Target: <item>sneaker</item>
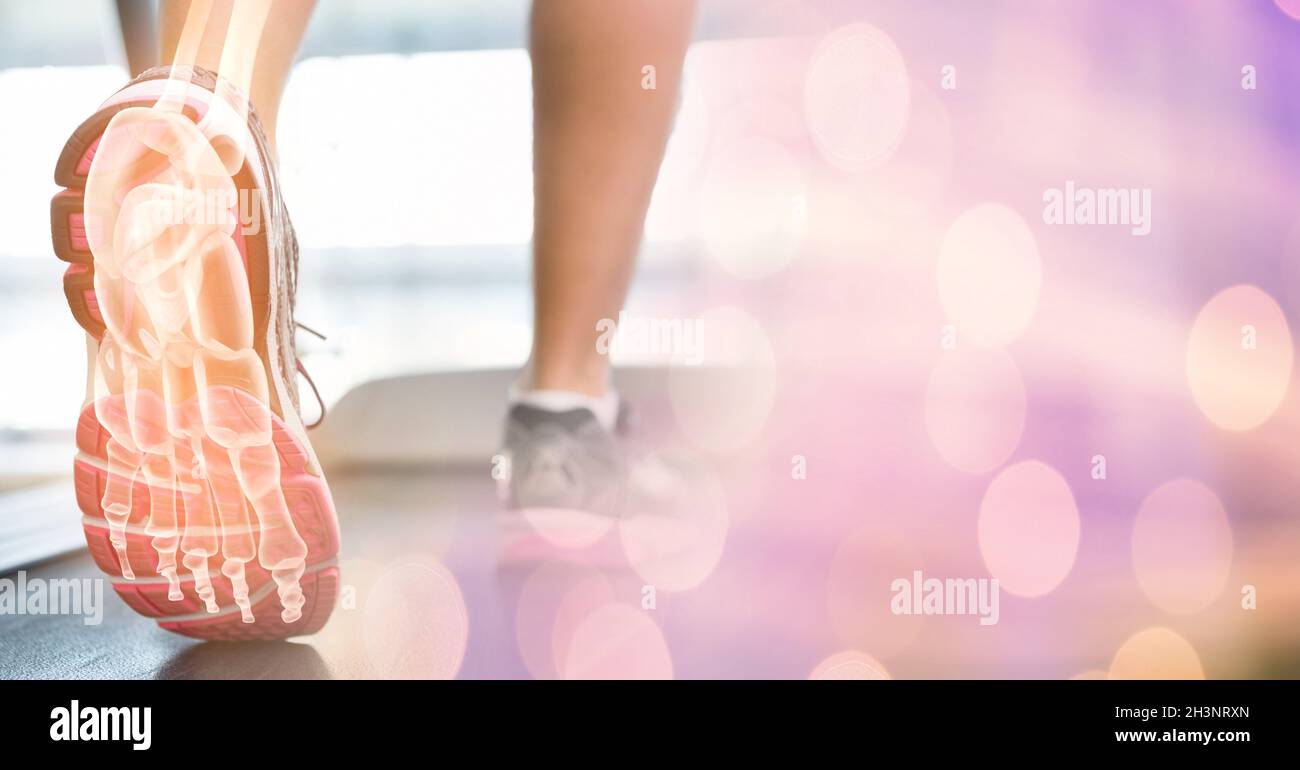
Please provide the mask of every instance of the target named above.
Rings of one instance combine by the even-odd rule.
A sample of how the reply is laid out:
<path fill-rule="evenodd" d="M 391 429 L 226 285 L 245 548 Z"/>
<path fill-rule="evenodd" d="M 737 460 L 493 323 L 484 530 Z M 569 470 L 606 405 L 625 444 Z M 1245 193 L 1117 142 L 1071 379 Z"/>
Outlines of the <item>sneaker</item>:
<path fill-rule="evenodd" d="M 509 501 L 513 508 L 567 508 L 616 517 L 622 514 L 626 479 L 626 465 L 618 439 L 601 425 L 591 410 L 582 407 L 559 413 L 520 404 L 512 407 L 508 414 L 504 441 L 505 455 L 510 458 Z"/>
<path fill-rule="evenodd" d="M 572 550 L 585 549 L 600 540 L 626 511 L 628 464 L 621 430 L 612 432 L 603 427 L 590 409 L 582 408 L 556 412 L 516 403 L 508 412 L 501 459 L 506 472 L 497 474 L 499 490 L 505 502 L 503 561 L 532 560 L 535 547 L 557 546 Z M 620 410 L 620 426 L 626 423 L 626 410 Z"/>
<path fill-rule="evenodd" d="M 207 640 L 275 639 L 314 633 L 331 615 L 338 586 L 338 528 L 331 495 L 299 416 L 294 311 L 297 246 L 259 120 L 249 107 L 247 121 L 236 107 L 244 97 L 205 70 L 160 68 L 148 71 L 117 92 L 72 134 L 58 160 L 54 178 L 63 189 L 51 202 L 54 253 L 69 264 L 63 285 L 73 316 L 90 336 L 92 394 L 82 408 L 76 432 L 75 486 L 90 553 L 128 605 L 170 631 Z M 206 200 L 193 192 L 204 186 L 236 193 L 246 226 L 221 220 L 149 219 L 149 205 L 175 215 L 181 203 Z M 154 107 L 166 95 L 174 109 Z"/>
<path fill-rule="evenodd" d="M 572 562 L 591 567 L 616 570 L 632 569 L 649 582 L 665 585 L 694 585 L 719 559 L 728 527 L 725 494 L 704 457 L 664 435 L 652 435 L 642 426 L 633 427 L 630 410 L 621 402 L 614 431 L 607 430 L 588 408 L 557 412 L 516 404 L 508 411 L 504 444 L 499 460 L 498 489 L 506 504 L 501 520 L 498 562 L 502 568 L 548 562 Z"/>

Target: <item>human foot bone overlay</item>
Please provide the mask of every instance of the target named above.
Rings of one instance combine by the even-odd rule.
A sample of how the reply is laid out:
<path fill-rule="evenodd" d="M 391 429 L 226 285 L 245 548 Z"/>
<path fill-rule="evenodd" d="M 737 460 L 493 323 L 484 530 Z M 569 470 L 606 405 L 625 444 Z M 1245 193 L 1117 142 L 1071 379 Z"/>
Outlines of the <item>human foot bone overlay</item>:
<path fill-rule="evenodd" d="M 84 207 L 87 243 L 94 258 L 95 292 L 106 329 L 95 371 L 95 413 L 112 437 L 108 441 L 109 479 L 102 502 L 124 577 L 134 576 L 126 553 L 125 530 L 131 509 L 131 487 L 136 476 L 143 473 L 152 501 L 146 530 L 158 555 L 159 574 L 169 580 L 169 596 L 180 595 L 176 560 L 192 574 L 196 591 L 210 613 L 219 611 L 209 574 L 209 559 L 219 556 L 244 622 L 253 622 L 244 565 L 254 559 L 275 578 L 286 624 L 300 618 L 303 598 L 299 583 L 308 549 L 293 525 L 280 485 L 280 467 L 272 441 L 269 389 L 263 363 L 253 347 L 253 314 L 244 263 L 232 236 L 240 220 L 231 169 L 243 166 L 242 141 L 225 133 L 218 137 L 227 157 L 219 156 L 213 141 L 182 113 L 154 107 L 124 109 L 110 119 L 88 173 Z M 254 520 L 261 544 L 254 551 Z"/>
<path fill-rule="evenodd" d="M 192 68 L 149 72 L 122 90 L 73 134 L 55 176 L 68 189 L 56 196 L 52 209 L 55 251 L 71 263 L 64 282 L 74 315 L 97 341 L 92 364 L 93 395 L 78 426 L 77 486 L 92 552 L 128 604 L 174 631 L 204 638 L 277 638 L 316 631 L 328 619 L 337 585 L 337 526 L 330 496 L 297 414 L 292 333 L 292 273 L 296 250 L 261 130 L 239 88 Z"/>

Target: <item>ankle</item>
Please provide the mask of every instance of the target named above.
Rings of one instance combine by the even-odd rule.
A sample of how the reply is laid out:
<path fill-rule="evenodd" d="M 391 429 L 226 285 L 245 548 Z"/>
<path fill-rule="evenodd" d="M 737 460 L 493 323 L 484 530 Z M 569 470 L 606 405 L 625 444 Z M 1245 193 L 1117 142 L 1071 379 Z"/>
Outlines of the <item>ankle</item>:
<path fill-rule="evenodd" d="M 609 372 L 603 361 L 601 366 L 580 368 L 559 368 L 530 365 L 520 377 L 520 387 L 525 390 L 546 391 L 564 391 L 596 398 L 602 397 L 611 392 Z"/>
<path fill-rule="evenodd" d="M 525 390 L 513 385 L 508 395 L 508 402 L 511 406 L 520 405 L 552 413 L 564 413 L 579 409 L 585 409 L 591 412 L 601 426 L 607 431 L 614 432 L 617 428 L 620 405 L 620 399 L 617 393 L 611 389 L 601 396 L 592 396 L 565 390 Z"/>

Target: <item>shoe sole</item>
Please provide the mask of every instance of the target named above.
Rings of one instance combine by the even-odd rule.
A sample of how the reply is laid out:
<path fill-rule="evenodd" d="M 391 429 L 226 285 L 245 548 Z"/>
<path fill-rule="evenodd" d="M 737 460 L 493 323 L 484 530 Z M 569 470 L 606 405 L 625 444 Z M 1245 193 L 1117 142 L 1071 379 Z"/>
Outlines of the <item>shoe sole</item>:
<path fill-rule="evenodd" d="M 297 415 L 286 404 L 288 391 L 272 361 L 280 354 L 274 338 L 277 299 L 272 276 L 281 274 L 272 261 L 267 226 L 248 236 L 236 227 L 234 241 L 244 261 L 254 319 L 254 346 L 270 385 L 272 437 L 280 465 L 280 483 L 294 527 L 307 546 L 306 565 L 300 581 L 304 601 L 300 617 L 288 624 L 282 620 L 276 585 L 270 572 L 253 560 L 246 563 L 245 572 L 255 623 L 246 623 L 234 599 L 234 586 L 222 571 L 222 555 L 209 556 L 208 573 L 218 611 L 212 613 L 196 589 L 193 573 L 180 577 L 181 599 L 169 599 L 170 581 L 159 574 L 158 555 L 145 528 L 153 490 L 137 477 L 132 486 L 132 504 L 122 552 L 110 541 L 110 524 L 102 503 L 108 481 L 108 430 L 100 421 L 93 402 L 83 406 L 76 432 L 78 453 L 74 462 L 74 483 L 90 553 L 126 603 L 167 630 L 190 637 L 215 640 L 268 640 L 311 634 L 322 628 L 332 612 L 339 585 L 337 519 L 328 487 L 309 446 L 297 437 Z M 87 176 L 100 139 L 112 117 L 125 108 L 153 106 L 166 80 L 138 82 L 115 95 L 72 134 L 61 153 L 55 172 L 56 183 L 63 188 L 51 202 L 51 229 L 55 254 L 69 265 L 64 276 L 64 291 L 74 318 L 97 343 L 107 333 L 94 290 L 94 264 L 84 225 L 83 197 Z M 257 157 L 247 159 L 234 180 L 240 191 L 267 191 Z M 203 88 L 190 88 L 184 112 L 195 124 L 219 97 Z M 123 557 L 135 577 L 123 577 Z M 286 412 L 295 426 L 286 424 Z M 251 532 L 260 544 L 259 532 Z"/>

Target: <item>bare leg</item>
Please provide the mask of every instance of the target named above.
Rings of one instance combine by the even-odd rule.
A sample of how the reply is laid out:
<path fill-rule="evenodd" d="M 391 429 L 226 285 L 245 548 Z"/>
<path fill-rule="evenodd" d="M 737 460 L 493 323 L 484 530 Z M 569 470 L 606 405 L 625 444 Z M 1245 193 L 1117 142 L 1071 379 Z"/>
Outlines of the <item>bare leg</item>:
<path fill-rule="evenodd" d="M 616 317 L 627 292 L 647 209 L 669 133 L 678 95 L 684 54 L 689 41 L 694 8 L 692 0 L 662 0 L 654 2 L 612 2 L 608 0 L 537 0 L 532 9 L 530 43 L 533 70 L 535 207 L 534 256 L 535 327 L 529 388 L 603 395 L 607 386 L 607 358 L 596 351 L 597 321 Z M 656 90 L 642 89 L 642 67 L 655 66 Z"/>
<path fill-rule="evenodd" d="M 230 24 L 235 0 L 163 0 L 161 9 L 162 61 L 185 65 L 196 65 L 223 75 L 246 92 L 257 110 L 270 142 L 274 148 L 276 122 L 284 86 L 315 4 L 313 0 L 291 0 L 276 2 L 254 0 L 254 4 L 261 4 L 256 13 L 241 14 L 234 25 Z M 256 51 L 255 62 L 238 56 L 240 51 L 224 45 L 228 37 L 240 40 L 240 49 Z M 203 5 L 211 6 L 205 22 L 186 31 L 186 19 L 203 16 Z M 199 12 L 191 17 L 191 9 Z"/>
<path fill-rule="evenodd" d="M 132 77 L 138 75 L 159 62 L 159 45 L 154 10 L 150 0 L 115 0 L 129 70 Z"/>

